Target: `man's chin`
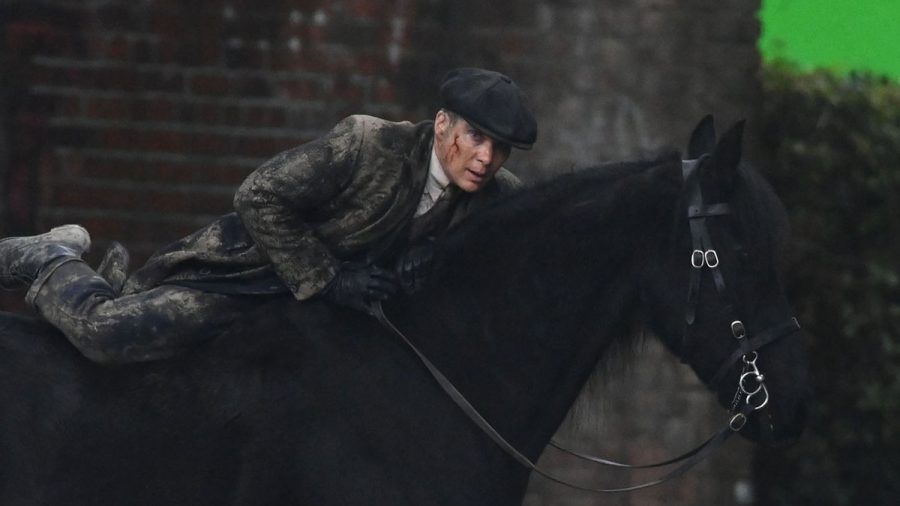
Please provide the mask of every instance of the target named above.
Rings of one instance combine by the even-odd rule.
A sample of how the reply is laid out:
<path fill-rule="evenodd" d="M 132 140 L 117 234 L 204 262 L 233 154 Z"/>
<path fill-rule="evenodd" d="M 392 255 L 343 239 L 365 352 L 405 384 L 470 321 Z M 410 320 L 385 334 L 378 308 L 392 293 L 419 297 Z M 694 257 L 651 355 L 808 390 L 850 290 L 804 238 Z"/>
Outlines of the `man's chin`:
<path fill-rule="evenodd" d="M 462 184 L 458 185 L 461 190 L 469 193 L 476 192 L 482 189 L 485 182 L 481 181 L 480 182 L 466 181 Z"/>

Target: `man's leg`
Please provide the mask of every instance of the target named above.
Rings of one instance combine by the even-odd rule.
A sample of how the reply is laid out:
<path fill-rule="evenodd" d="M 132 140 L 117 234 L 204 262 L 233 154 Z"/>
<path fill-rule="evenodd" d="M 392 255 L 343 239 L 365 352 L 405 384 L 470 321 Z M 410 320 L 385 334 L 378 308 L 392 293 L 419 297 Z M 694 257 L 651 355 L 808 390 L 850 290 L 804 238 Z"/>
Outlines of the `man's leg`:
<path fill-rule="evenodd" d="M 82 354 L 94 361 L 104 363 L 123 363 L 155 360 L 174 356 L 199 342 L 212 338 L 227 329 L 242 312 L 247 311 L 248 297 L 209 293 L 193 289 L 171 285 L 164 285 L 141 293 L 119 297 L 106 280 L 81 261 L 71 261 L 57 268 L 45 281 L 33 298 L 33 305 L 45 319 L 59 329 Z"/>
<path fill-rule="evenodd" d="M 87 357 L 98 362 L 115 363 L 153 360 L 172 356 L 199 341 L 210 338 L 225 329 L 246 307 L 248 301 L 245 297 L 214 294 L 177 286 L 165 285 L 143 293 L 121 297 L 113 287 L 79 258 L 90 247 L 90 237 L 84 229 L 75 225 L 66 225 L 37 236 L 0 239 L 0 284 L 31 283 L 26 299 L 49 322 L 55 326 Z"/>

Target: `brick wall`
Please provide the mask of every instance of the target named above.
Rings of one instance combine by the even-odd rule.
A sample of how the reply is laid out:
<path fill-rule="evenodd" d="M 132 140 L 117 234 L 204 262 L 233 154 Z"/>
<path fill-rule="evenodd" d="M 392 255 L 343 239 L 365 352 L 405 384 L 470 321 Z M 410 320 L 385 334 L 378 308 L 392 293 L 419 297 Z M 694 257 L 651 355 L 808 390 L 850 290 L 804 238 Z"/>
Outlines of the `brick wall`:
<path fill-rule="evenodd" d="M 529 0 L 490 3 L 479 0 L 255 0 L 0 0 L 0 192 L 0 234 L 31 233 L 60 223 L 79 222 L 90 228 L 99 251 L 113 238 L 125 242 L 139 264 L 151 251 L 229 211 L 233 189 L 250 170 L 278 151 L 315 137 L 348 113 L 367 113 L 395 119 L 424 120 L 435 113 L 437 84 L 445 71 L 459 65 L 486 66 L 510 73 L 530 95 L 540 126 L 539 142 L 531 153 L 515 153 L 509 165 L 526 179 L 536 179 L 598 162 L 648 154 L 683 145 L 692 125 L 705 113 L 714 112 L 723 123 L 742 117 L 755 118 L 759 98 L 756 49 L 758 0 Z M 600 388 L 602 412 L 592 411 L 592 423 L 563 427 L 559 438 L 621 458 L 656 459 L 699 441 L 725 419 L 708 394 L 683 367 L 652 343 L 636 366 Z M 738 442 L 678 482 L 657 489 L 602 499 L 603 504 L 741 504 L 734 491 L 747 477 L 749 448 Z M 598 499 L 535 479 L 525 503 L 531 506 L 596 504 Z M 544 461 L 567 475 L 598 484 L 621 484 L 628 474 L 582 468 L 548 455 Z M 20 308 L 21 293 L 0 298 L 4 308 Z"/>
<path fill-rule="evenodd" d="M 17 94 L 38 105 L 37 117 L 14 116 L 15 131 L 32 121 L 42 130 L 27 137 L 40 144 L 40 152 L 18 155 L 29 162 L 30 177 L 41 182 L 25 195 L 33 211 L 13 221 L 9 228 L 41 230 L 62 222 L 77 221 L 89 227 L 101 247 L 112 237 L 127 243 L 139 261 L 162 244 L 180 237 L 228 210 L 233 189 L 250 170 L 279 151 L 311 139 L 346 114 L 359 111 L 399 118 L 394 81 L 400 53 L 406 41 L 403 27 L 409 14 L 403 3 L 370 1 L 324 2 L 175 1 L 171 0 L 121 1 L 32 1 L 7 4 L 6 40 L 13 51 L 29 45 L 35 37 L 53 39 L 53 47 L 29 51 L 27 61 L 16 61 L 21 73 Z"/>

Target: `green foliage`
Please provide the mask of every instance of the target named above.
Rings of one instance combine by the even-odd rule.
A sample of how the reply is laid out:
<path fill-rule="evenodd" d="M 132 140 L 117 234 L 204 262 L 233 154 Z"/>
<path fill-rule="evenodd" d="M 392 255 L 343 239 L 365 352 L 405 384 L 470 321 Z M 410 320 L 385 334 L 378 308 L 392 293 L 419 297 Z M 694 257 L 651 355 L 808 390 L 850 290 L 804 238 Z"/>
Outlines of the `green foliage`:
<path fill-rule="evenodd" d="M 803 73 L 777 62 L 764 69 L 763 139 L 766 149 L 776 157 L 768 175 L 791 214 L 795 242 L 787 273 L 790 296 L 809 341 L 811 366 L 816 392 L 808 430 L 797 445 L 781 450 L 765 450 L 758 455 L 757 470 L 760 505 L 895 505 L 900 497 L 900 323 L 900 133 L 900 85 L 868 75 L 836 76 L 823 71 Z"/>

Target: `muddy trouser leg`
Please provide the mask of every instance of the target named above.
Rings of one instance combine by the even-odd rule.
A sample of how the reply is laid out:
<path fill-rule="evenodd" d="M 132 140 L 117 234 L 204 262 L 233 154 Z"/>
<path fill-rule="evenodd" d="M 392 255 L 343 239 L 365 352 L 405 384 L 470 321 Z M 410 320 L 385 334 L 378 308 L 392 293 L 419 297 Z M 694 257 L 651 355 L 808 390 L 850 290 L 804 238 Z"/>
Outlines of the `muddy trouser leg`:
<path fill-rule="evenodd" d="M 104 363 L 119 363 L 147 361 L 170 357 L 204 340 L 214 337 L 227 328 L 242 312 L 247 310 L 248 297 L 209 293 L 189 288 L 170 285 L 163 285 L 147 291 L 118 297 L 108 283 L 84 262 L 70 261 L 58 267 L 40 288 L 34 299 L 34 304 L 40 314 L 63 333 L 76 348 L 89 359 Z"/>

